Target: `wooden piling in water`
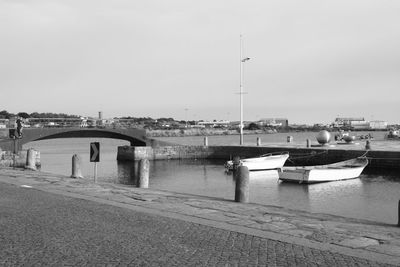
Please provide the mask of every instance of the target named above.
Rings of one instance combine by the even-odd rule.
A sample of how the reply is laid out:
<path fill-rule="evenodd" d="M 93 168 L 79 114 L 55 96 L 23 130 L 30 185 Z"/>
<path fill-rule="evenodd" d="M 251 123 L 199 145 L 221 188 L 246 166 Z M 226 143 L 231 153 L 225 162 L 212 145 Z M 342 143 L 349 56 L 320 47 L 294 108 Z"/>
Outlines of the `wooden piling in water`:
<path fill-rule="evenodd" d="M 245 166 L 239 166 L 235 172 L 234 173 L 236 181 L 235 190 L 235 202 L 246 203 L 250 202 L 249 201 L 249 171 L 247 167 Z"/>
<path fill-rule="evenodd" d="M 366 143 L 365 149 L 368 150 L 370 150 L 371 149 L 370 140 L 367 140 Z"/>

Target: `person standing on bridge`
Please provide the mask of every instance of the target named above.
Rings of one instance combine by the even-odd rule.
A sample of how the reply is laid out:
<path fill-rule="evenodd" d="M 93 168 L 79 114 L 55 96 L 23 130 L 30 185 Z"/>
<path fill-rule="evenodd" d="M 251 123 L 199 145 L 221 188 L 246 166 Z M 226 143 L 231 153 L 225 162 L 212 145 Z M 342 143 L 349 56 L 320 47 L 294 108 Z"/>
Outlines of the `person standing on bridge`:
<path fill-rule="evenodd" d="M 22 136 L 23 122 L 21 118 L 21 117 L 17 117 L 16 123 L 17 135 L 16 137 L 18 138 L 22 138 Z"/>

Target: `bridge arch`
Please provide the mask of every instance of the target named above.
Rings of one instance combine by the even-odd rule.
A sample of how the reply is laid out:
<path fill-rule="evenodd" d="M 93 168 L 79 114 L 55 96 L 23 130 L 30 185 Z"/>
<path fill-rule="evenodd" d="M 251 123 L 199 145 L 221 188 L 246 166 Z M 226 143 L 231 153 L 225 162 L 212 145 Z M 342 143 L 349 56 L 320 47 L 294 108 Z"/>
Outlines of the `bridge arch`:
<path fill-rule="evenodd" d="M 146 131 L 139 129 L 127 129 L 97 128 L 25 128 L 23 131 L 23 137 L 17 141 L 18 150 L 22 150 L 22 145 L 30 142 L 44 140 L 62 138 L 108 138 L 124 140 L 130 142 L 130 146 L 153 146 L 151 147 L 168 144 L 168 143 L 149 138 L 146 137 Z M 13 144 L 12 138 L 0 143 L 2 149 L 12 150 Z"/>
<path fill-rule="evenodd" d="M 21 139 L 23 144 L 35 141 L 63 138 L 108 138 L 124 140 L 130 142 L 131 146 L 147 146 L 146 139 L 142 138 L 132 135 L 125 134 L 118 132 L 99 129 L 89 129 L 81 130 L 77 129 L 73 130 L 67 130 L 56 132 L 58 131 L 46 131 L 46 134 L 42 134 L 38 135 L 36 134 L 30 135 L 32 134 L 27 134 L 27 130 L 24 134 L 24 137 Z"/>

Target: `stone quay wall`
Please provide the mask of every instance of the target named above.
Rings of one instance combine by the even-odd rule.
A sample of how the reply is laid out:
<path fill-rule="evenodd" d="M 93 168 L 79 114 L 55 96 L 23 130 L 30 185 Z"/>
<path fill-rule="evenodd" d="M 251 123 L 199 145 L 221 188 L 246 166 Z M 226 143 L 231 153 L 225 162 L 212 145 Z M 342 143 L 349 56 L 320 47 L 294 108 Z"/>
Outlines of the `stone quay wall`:
<path fill-rule="evenodd" d="M 317 165 L 328 164 L 358 157 L 365 155 L 369 160 L 368 168 L 385 169 L 400 169 L 400 151 L 361 150 L 349 149 L 334 149 L 326 147 L 314 147 L 306 148 L 288 147 L 266 146 L 261 147 L 255 146 L 176 146 L 146 147 L 120 146 L 118 150 L 117 160 L 137 161 L 142 159 L 157 160 L 180 159 L 212 159 L 229 160 L 236 156 L 241 158 L 254 157 L 273 152 L 281 152 L 288 151 L 290 156 L 285 165 L 289 166 L 298 165 Z"/>
<path fill-rule="evenodd" d="M 27 150 L 23 150 L 18 152 L 17 154 L 13 154 L 12 152 L 8 151 L 1 151 L 0 149 L 0 167 L 11 167 L 24 168 L 27 164 Z M 35 165 L 38 170 L 41 166 L 40 153 L 39 151 L 34 151 L 34 155 Z"/>

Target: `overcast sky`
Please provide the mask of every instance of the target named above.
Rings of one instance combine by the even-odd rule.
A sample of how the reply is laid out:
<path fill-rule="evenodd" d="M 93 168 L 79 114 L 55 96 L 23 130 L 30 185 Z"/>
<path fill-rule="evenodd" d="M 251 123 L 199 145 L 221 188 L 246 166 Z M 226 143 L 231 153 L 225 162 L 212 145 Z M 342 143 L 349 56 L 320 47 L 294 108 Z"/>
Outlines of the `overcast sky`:
<path fill-rule="evenodd" d="M 335 117 L 364 117 L 368 120 L 385 120 L 391 123 L 400 123 L 400 1 L 368 0 L 301 1 L 297 0 L 256 1 L 218 0 L 149 0 L 143 1 L 121 0 L 0 0 L 0 109 L 12 112 L 51 112 L 95 116 L 102 110 L 104 117 L 129 116 L 172 117 L 176 119 L 219 119 L 239 120 L 240 34 L 243 34 L 244 56 L 252 58 L 244 64 L 244 120 L 286 116 L 290 123 L 303 123 L 332 122 Z"/>

